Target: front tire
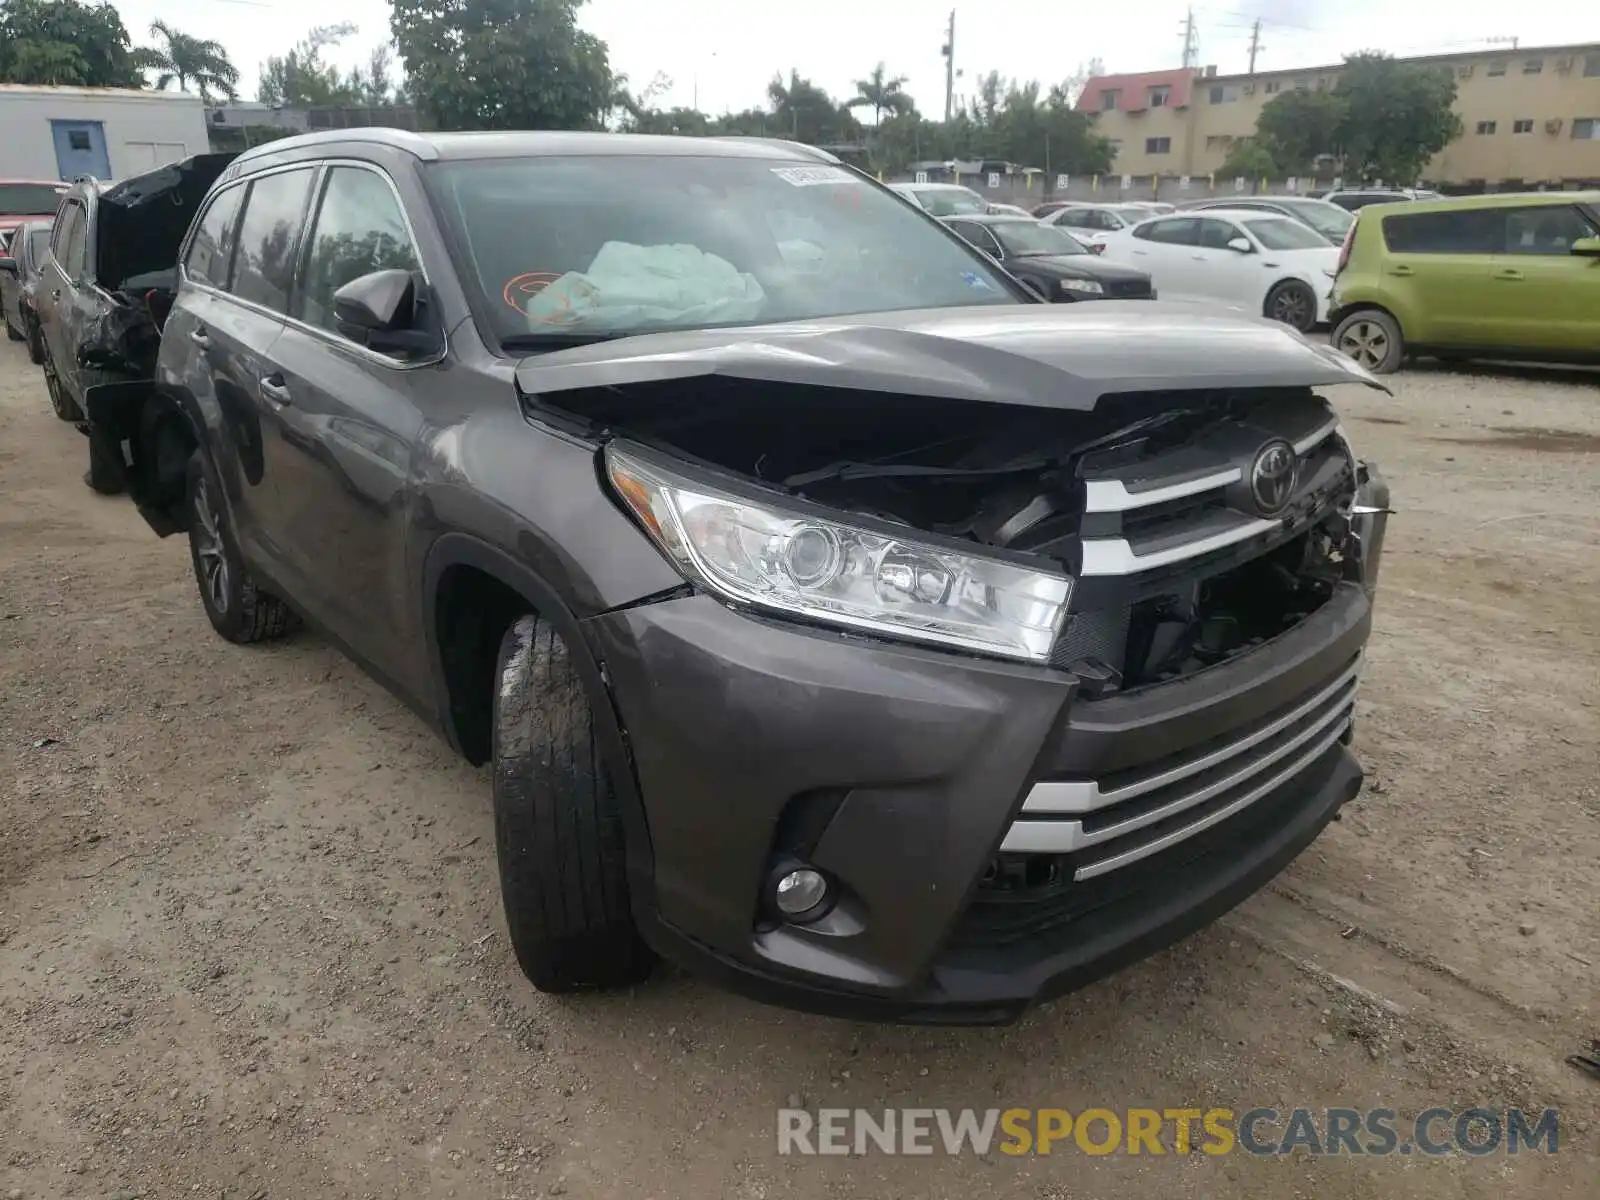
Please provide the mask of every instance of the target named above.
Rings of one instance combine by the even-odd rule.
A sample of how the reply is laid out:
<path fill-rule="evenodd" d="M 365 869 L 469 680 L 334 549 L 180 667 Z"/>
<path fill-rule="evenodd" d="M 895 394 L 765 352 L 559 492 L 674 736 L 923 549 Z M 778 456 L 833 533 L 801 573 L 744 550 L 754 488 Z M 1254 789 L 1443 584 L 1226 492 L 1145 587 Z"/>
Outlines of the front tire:
<path fill-rule="evenodd" d="M 1267 318 L 1287 324 L 1303 333 L 1308 333 L 1315 327 L 1317 312 L 1316 298 L 1311 288 L 1301 281 L 1288 280 L 1278 284 L 1269 293 L 1264 304 L 1264 314 Z"/>
<path fill-rule="evenodd" d="M 61 420 L 73 423 L 83 423 L 86 418 L 80 406 L 67 392 L 50 363 L 43 362 L 47 391 L 53 411 Z M 43 350 L 43 341 L 41 333 L 40 344 Z"/>
<path fill-rule="evenodd" d="M 525 975 L 541 991 L 555 993 L 629 986 L 645 979 L 654 959 L 636 932 L 631 915 L 619 801 L 597 739 L 589 699 L 565 643 L 550 625 L 531 615 L 519 618 L 503 638 L 499 651 L 494 700 L 494 803 L 497 847 L 504 907 L 513 950 Z"/>
<path fill-rule="evenodd" d="M 1349 315 L 1339 322 L 1330 339 L 1332 346 L 1376 374 L 1392 373 L 1400 368 L 1406 354 L 1400 327 L 1392 316 L 1378 309 L 1364 309 Z"/>
<path fill-rule="evenodd" d="M 245 644 L 281 637 L 299 624 L 295 615 L 282 600 L 261 590 L 251 577 L 240 556 L 221 508 L 219 481 L 200 451 L 196 451 L 187 463 L 186 502 L 191 558 L 202 604 L 213 628 L 228 641 Z"/>
<path fill-rule="evenodd" d="M 20 331 L 13 326 L 8 317 L 4 321 L 6 334 L 9 340 L 15 342 L 21 342 L 25 340 L 25 333 Z"/>

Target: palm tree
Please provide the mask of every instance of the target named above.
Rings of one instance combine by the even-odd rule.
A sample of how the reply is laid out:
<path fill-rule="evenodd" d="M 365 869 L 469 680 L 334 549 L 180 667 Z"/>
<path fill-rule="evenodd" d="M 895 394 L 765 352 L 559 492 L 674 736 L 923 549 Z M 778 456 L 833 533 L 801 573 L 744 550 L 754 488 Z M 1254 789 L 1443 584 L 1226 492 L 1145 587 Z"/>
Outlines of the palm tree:
<path fill-rule="evenodd" d="M 150 27 L 151 34 L 164 40 L 165 46 L 149 48 L 141 57 L 143 66 L 159 72 L 156 88 L 163 91 L 175 81 L 180 91 L 187 91 L 191 82 L 196 86 L 203 100 L 209 102 L 213 90 L 231 100 L 236 98 L 239 73 L 229 59 L 223 46 L 217 41 L 200 39 L 176 30 L 162 20 L 155 20 Z"/>
<path fill-rule="evenodd" d="M 914 105 L 912 99 L 903 89 L 908 80 L 905 76 L 888 76 L 885 63 L 880 60 L 867 78 L 855 81 L 857 95 L 846 102 L 848 108 L 870 107 L 874 114 L 874 126 L 878 125 L 883 114 L 887 112 L 897 115 L 910 111 Z"/>

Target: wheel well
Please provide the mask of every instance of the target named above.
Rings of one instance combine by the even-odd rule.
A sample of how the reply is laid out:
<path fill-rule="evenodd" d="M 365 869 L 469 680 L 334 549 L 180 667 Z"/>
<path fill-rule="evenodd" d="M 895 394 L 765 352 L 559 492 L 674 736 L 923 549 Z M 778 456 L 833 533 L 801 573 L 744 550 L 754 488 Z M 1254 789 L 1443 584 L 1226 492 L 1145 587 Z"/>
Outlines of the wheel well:
<path fill-rule="evenodd" d="M 449 719 L 462 754 L 476 766 L 491 759 L 494 700 L 499 650 L 506 631 L 522 615 L 536 611 L 536 606 L 507 583 L 474 566 L 459 564 L 448 567 L 439 578 L 435 604 L 436 634 L 447 693 Z"/>
<path fill-rule="evenodd" d="M 1331 315 L 1331 323 L 1335 328 L 1346 319 L 1364 312 L 1376 312 L 1382 314 L 1394 322 L 1404 338 L 1404 330 L 1398 317 L 1384 306 L 1374 302 L 1365 301 L 1348 304 Z"/>

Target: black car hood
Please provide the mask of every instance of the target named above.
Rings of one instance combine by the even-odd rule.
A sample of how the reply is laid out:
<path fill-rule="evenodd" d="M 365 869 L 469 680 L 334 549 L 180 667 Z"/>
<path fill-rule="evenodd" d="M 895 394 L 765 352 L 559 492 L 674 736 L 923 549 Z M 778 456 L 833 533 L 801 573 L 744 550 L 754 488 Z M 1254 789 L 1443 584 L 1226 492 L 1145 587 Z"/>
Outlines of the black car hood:
<path fill-rule="evenodd" d="M 1225 314 L 1206 306 L 1153 302 L 1135 306 L 1018 304 L 877 313 L 773 325 L 645 334 L 536 355 L 517 365 L 518 389 L 530 396 L 710 377 L 972 400 L 1002 404 L 1090 411 L 1105 394 L 1178 389 L 1305 387 L 1358 383 L 1388 391 L 1380 380 L 1332 348 L 1309 341 L 1283 324 Z M 582 410 L 578 396 L 563 396 L 561 408 Z"/>
<path fill-rule="evenodd" d="M 1139 269 L 1107 261 L 1092 253 L 1081 254 L 1026 256 L 1016 258 L 1011 268 L 1013 273 L 1030 271 L 1056 278 L 1076 278 L 1102 281 L 1125 280 L 1149 280 L 1149 274 Z"/>
<path fill-rule="evenodd" d="M 110 291 L 120 290 L 138 276 L 173 270 L 188 227 L 211 186 L 236 154 L 223 153 L 199 155 L 120 181 L 99 194 L 95 217 L 95 274 L 100 285 Z"/>

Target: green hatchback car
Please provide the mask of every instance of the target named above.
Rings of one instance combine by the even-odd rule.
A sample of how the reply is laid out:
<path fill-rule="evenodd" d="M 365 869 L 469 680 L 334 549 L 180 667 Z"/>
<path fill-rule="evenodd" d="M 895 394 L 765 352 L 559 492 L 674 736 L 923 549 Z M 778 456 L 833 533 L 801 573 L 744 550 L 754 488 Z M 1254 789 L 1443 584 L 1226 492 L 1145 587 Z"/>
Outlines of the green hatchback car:
<path fill-rule="evenodd" d="M 1343 244 L 1331 300 L 1332 345 L 1378 374 L 1396 371 L 1408 356 L 1600 362 L 1600 192 L 1547 192 L 1493 195 L 1374 205 L 1361 209 Z"/>

